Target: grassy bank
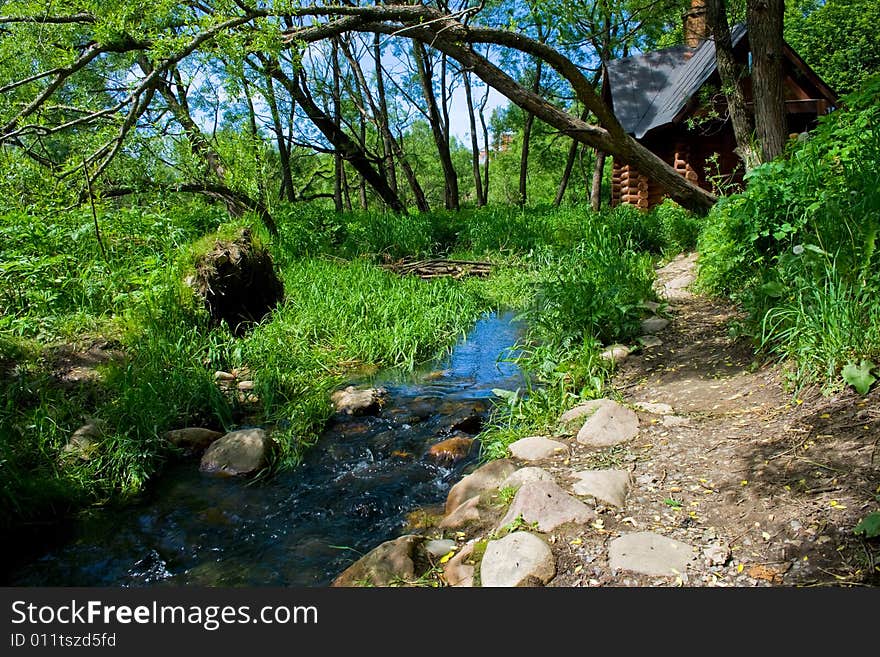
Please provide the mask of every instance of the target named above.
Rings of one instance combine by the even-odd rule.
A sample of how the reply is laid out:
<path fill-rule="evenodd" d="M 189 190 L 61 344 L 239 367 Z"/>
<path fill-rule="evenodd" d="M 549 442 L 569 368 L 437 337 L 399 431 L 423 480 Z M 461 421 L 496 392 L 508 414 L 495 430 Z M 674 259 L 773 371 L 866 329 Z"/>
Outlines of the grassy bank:
<path fill-rule="evenodd" d="M 485 437 L 487 455 L 498 453 L 513 437 L 540 425 L 574 399 L 600 394 L 606 374 L 597 357 L 599 345 L 632 336 L 643 311 L 638 304 L 651 297 L 651 258 L 667 250 L 679 250 L 695 233 L 695 220 L 671 205 L 650 214 L 621 210 L 597 215 L 580 209 L 540 210 L 497 208 L 398 217 L 381 213 L 330 214 L 307 206 L 288 206 L 277 214 L 282 237 L 272 240 L 252 226 L 272 254 L 287 291 L 285 302 L 245 337 L 235 339 L 225 327 L 212 327 L 199 301 L 183 282 L 197 254 L 211 247 L 215 234 L 232 235 L 243 222 L 230 223 L 216 207 L 199 204 L 170 206 L 154 203 L 129 207 L 104 207 L 100 214 L 102 251 L 89 213 L 67 212 L 44 220 L 21 213 L 3 216 L 4 253 L 0 353 L 4 404 L 0 410 L 3 525 L 65 512 L 83 504 L 122 499 L 138 492 L 173 453 L 161 435 L 171 428 L 198 425 L 227 430 L 242 421 L 272 425 L 281 450 L 275 466 L 292 463 L 311 444 L 330 413 L 329 391 L 361 366 L 412 366 L 449 348 L 486 309 L 518 308 L 532 327 L 522 346 L 521 365 L 533 374 L 534 389 L 508 392 L 506 407 Z M 429 255 L 491 260 L 496 266 L 490 279 L 424 281 L 396 276 L 378 266 L 390 260 Z M 125 355 L 98 366 L 97 378 L 75 384 L 60 382 L 57 344 L 85 347 L 102 342 Z M 214 382 L 214 371 L 248 370 L 260 402 L 253 406 L 223 394 Z M 74 430 L 91 418 L 99 420 L 100 438 L 88 460 L 58 458 Z"/>

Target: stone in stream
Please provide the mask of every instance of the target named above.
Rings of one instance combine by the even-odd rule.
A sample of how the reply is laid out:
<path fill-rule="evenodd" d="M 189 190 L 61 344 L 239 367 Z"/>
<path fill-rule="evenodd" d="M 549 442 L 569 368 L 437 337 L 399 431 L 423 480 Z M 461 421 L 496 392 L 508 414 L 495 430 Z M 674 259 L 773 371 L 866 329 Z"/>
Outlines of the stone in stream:
<path fill-rule="evenodd" d="M 440 464 L 450 465 L 467 457 L 474 443 L 474 439 L 466 436 L 454 436 L 431 446 L 427 453 L 428 458 Z"/>
<path fill-rule="evenodd" d="M 266 466 L 272 444 L 271 440 L 263 429 L 246 429 L 228 433 L 212 443 L 202 456 L 200 470 L 205 473 L 228 476 L 246 475 L 255 473 Z"/>
<path fill-rule="evenodd" d="M 509 587 L 542 586 L 550 582 L 556 574 L 555 560 L 549 547 L 540 537 L 528 532 L 514 532 L 501 539 L 492 541 L 487 546 L 480 566 L 481 586 L 486 587 Z"/>
<path fill-rule="evenodd" d="M 381 544 L 346 569 L 332 582 L 331 587 L 354 587 L 363 586 L 386 587 L 393 583 L 411 581 L 419 576 L 424 559 L 420 552 L 424 537 L 416 535 L 405 535 L 398 538 Z"/>
<path fill-rule="evenodd" d="M 536 526 L 537 530 L 544 533 L 549 532 L 566 523 L 587 523 L 596 517 L 595 512 L 582 502 L 567 493 L 554 482 L 540 481 L 532 481 L 521 486 L 507 512 L 498 525 L 499 530 L 521 518 L 527 524 Z"/>
<path fill-rule="evenodd" d="M 576 438 L 579 443 L 593 447 L 608 447 L 631 440 L 637 435 L 639 422 L 638 417 L 635 412 L 609 399 L 596 400 L 595 411 L 584 423 L 578 432 Z"/>
<path fill-rule="evenodd" d="M 224 435 L 223 433 L 206 428 L 196 427 L 188 427 L 169 431 L 164 434 L 164 438 L 174 446 L 181 449 L 188 454 L 200 454 L 215 441 Z"/>
<path fill-rule="evenodd" d="M 463 404 L 459 402 L 443 404 L 439 410 L 445 419 L 444 423 L 447 430 L 451 432 L 462 432 L 470 434 L 477 434 L 481 430 L 487 410 L 486 404 L 480 399 Z"/>
<path fill-rule="evenodd" d="M 657 316 L 653 316 L 642 321 L 641 326 L 642 332 L 645 334 L 654 334 L 666 328 L 669 324 L 669 320 Z"/>
<path fill-rule="evenodd" d="M 579 480 L 572 487 L 573 493 L 583 496 L 590 496 L 619 508 L 623 508 L 630 486 L 630 473 L 625 470 L 595 470 L 593 471 L 582 471 L 571 474 Z"/>
<path fill-rule="evenodd" d="M 508 446 L 508 448 L 513 457 L 526 461 L 533 461 L 545 459 L 557 455 L 567 455 L 569 451 L 568 447 L 563 443 L 539 436 L 533 436 L 518 440 Z"/>
<path fill-rule="evenodd" d="M 379 413 L 387 397 L 387 390 L 383 388 L 376 388 L 358 389 L 353 386 L 349 386 L 344 389 L 335 391 L 331 395 L 331 400 L 337 413 L 348 415 L 366 415 Z"/>
<path fill-rule="evenodd" d="M 499 459 L 485 464 L 464 477 L 451 488 L 447 496 L 445 507 L 445 511 L 447 515 L 459 507 L 462 503 L 471 498 L 480 496 L 483 492 L 499 488 L 504 480 L 517 469 L 513 462 L 507 459 Z"/>
<path fill-rule="evenodd" d="M 639 532 L 625 535 L 613 540 L 609 545 L 609 567 L 616 571 L 624 570 L 654 576 L 662 576 L 685 575 L 687 565 L 694 557 L 691 545 L 651 532 Z"/>
<path fill-rule="evenodd" d="M 513 488 L 518 489 L 527 483 L 539 481 L 551 482 L 555 483 L 554 477 L 544 469 L 536 467 L 526 467 L 515 471 L 501 484 L 500 488 Z"/>

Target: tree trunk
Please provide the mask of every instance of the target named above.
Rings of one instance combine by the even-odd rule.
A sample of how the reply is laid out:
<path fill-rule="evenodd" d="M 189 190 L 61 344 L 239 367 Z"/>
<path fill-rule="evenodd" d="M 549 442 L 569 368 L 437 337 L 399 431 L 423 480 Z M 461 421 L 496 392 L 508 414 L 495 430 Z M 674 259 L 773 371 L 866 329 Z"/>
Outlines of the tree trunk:
<path fill-rule="evenodd" d="M 784 0 L 747 0 L 747 21 L 753 64 L 752 77 L 755 101 L 755 123 L 757 134 L 761 147 L 761 159 L 766 162 L 778 157 L 784 152 L 786 137 L 785 104 L 783 81 L 783 24 Z"/>
<path fill-rule="evenodd" d="M 556 208 L 560 207 L 566 192 L 577 155 L 578 149 L 583 146 L 577 140 L 573 139 L 567 155 L 566 164 L 564 168 L 553 204 Z M 584 122 L 588 117 L 588 111 L 584 110 L 580 117 Z"/>
<path fill-rule="evenodd" d="M 271 76 L 266 75 L 266 98 L 270 111 L 279 155 L 282 179 L 279 191 L 279 198 L 292 202 L 296 202 L 296 192 L 292 178 L 290 151 L 287 140 L 285 136 L 273 83 Z"/>
<path fill-rule="evenodd" d="M 333 82 L 333 121 L 336 126 L 341 125 L 341 80 L 339 60 L 338 56 L 339 38 L 334 38 L 331 42 L 332 55 L 331 59 Z M 334 192 L 333 196 L 335 209 L 338 213 L 343 211 L 343 194 L 344 162 L 338 147 L 334 155 Z"/>
<path fill-rule="evenodd" d="M 524 124 L 523 132 L 519 174 L 519 188 L 518 205 L 521 207 L 525 206 L 527 199 L 528 162 L 529 157 L 531 133 L 534 121 L 534 114 L 530 113 L 526 113 Z M 540 83 L 543 64 L 542 60 L 536 61 L 535 76 L 532 87 L 532 92 L 537 95 L 540 93 Z"/>
<path fill-rule="evenodd" d="M 486 154 L 486 158 L 483 167 L 483 182 L 482 189 L 483 195 L 480 203 L 483 207 L 488 204 L 488 199 L 490 176 L 490 152 L 489 133 L 488 126 L 485 115 L 485 109 L 488 102 L 490 88 L 487 84 L 486 91 L 479 107 L 479 115 L 481 126 L 483 139 L 483 143 Z"/>
<path fill-rule="evenodd" d="M 470 129 L 472 157 L 472 165 L 475 188 L 476 203 L 479 208 L 484 205 L 480 163 L 480 151 L 478 139 L 474 104 L 473 103 L 472 90 L 469 71 L 462 72 Z"/>
<path fill-rule="evenodd" d="M 399 198 L 390 188 L 385 177 L 373 167 L 370 159 L 360 146 L 344 132 L 340 125 L 317 106 L 308 91 L 301 76 L 298 80 L 291 80 L 275 69 L 273 76 L 282 83 L 294 99 L 303 109 L 309 118 L 334 147 L 341 158 L 350 163 L 367 184 L 371 186 L 391 210 L 399 214 L 405 214 L 406 210 Z M 340 178 L 344 177 L 344 172 L 340 172 Z M 340 188 L 344 181 L 340 180 Z"/>
<path fill-rule="evenodd" d="M 398 193 L 398 186 L 394 158 L 395 149 L 392 143 L 393 138 L 389 128 L 389 121 L 383 69 L 381 62 L 382 51 L 380 34 L 375 33 L 373 42 L 377 91 L 378 114 L 377 119 L 382 134 L 383 146 L 383 155 L 387 179 L 392 190 Z"/>
<path fill-rule="evenodd" d="M 459 210 L 459 195 L 457 175 L 452 162 L 448 138 L 443 129 L 443 121 L 436 100 L 430 74 L 427 67 L 427 54 L 424 46 L 421 42 L 413 41 L 413 53 L 426 105 L 430 125 L 444 175 L 445 186 L 445 207 L 449 210 Z"/>
<path fill-rule="evenodd" d="M 724 0 L 707 0 L 706 4 L 708 25 L 715 42 L 717 67 L 725 94 L 729 113 L 737 145 L 737 153 L 745 164 L 746 170 L 750 170 L 759 164 L 759 158 L 752 145 L 754 126 L 746 104 L 743 86 L 744 79 L 748 74 L 747 67 L 741 65 L 735 60 Z"/>
<path fill-rule="evenodd" d="M 591 188 L 590 201 L 592 210 L 598 212 L 601 208 L 601 189 L 605 165 L 606 155 L 603 151 L 597 149 L 595 153 L 595 160 Z"/>

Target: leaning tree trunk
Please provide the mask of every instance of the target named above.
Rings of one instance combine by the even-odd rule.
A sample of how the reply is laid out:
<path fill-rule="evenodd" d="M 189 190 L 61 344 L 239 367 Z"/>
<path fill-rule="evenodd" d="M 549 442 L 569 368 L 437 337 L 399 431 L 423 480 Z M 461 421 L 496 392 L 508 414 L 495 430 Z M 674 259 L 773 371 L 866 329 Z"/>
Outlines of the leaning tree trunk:
<path fill-rule="evenodd" d="M 582 145 L 575 139 L 573 139 L 568 152 L 566 162 L 553 204 L 557 209 L 564 199 L 577 156 L 578 150 Z M 588 110 L 584 110 L 580 116 L 581 121 L 586 121 L 588 114 Z"/>
<path fill-rule="evenodd" d="M 747 22 L 753 61 L 752 77 L 755 101 L 755 122 L 757 134 L 761 147 L 761 157 L 763 161 L 770 161 L 783 153 L 786 139 L 785 108 L 783 81 L 783 24 L 784 0 L 747 0 Z"/>
<path fill-rule="evenodd" d="M 338 38 L 331 41 L 332 53 L 331 59 L 333 83 L 333 122 L 338 126 L 341 122 L 341 82 L 340 67 L 338 55 L 339 43 Z M 340 150 L 336 149 L 333 156 L 334 166 L 334 206 L 337 213 L 343 212 L 343 208 L 344 162 Z"/>
<path fill-rule="evenodd" d="M 595 158 L 593 174 L 591 186 L 590 201 L 592 210 L 598 212 L 601 208 L 601 189 L 605 166 L 606 154 L 602 151 L 597 149 L 595 153 Z"/>

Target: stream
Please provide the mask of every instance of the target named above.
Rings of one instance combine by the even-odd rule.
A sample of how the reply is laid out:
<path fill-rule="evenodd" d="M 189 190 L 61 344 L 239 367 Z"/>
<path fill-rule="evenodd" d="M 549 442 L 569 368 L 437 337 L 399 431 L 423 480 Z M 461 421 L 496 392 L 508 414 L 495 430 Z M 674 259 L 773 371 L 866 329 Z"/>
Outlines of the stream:
<path fill-rule="evenodd" d="M 509 313 L 485 315 L 446 357 L 411 372 L 385 371 L 356 384 L 360 387 L 384 385 L 390 396 L 380 415 L 373 417 L 335 417 L 299 466 L 259 482 L 202 475 L 195 460 L 177 462 L 168 467 L 141 501 L 118 511 L 107 509 L 86 515 L 75 523 L 63 542 L 16 570 L 10 583 L 19 586 L 327 586 L 348 565 L 379 544 L 404 532 L 408 512 L 443 502 L 450 487 L 478 457 L 477 444 L 462 461 L 441 463 L 427 456 L 429 447 L 454 434 L 475 434 L 488 413 L 493 388 L 516 389 L 524 384 L 517 366 L 504 360 L 523 331 Z"/>

